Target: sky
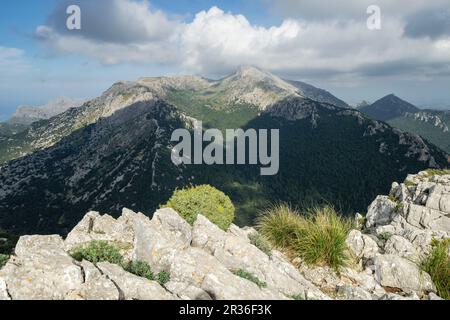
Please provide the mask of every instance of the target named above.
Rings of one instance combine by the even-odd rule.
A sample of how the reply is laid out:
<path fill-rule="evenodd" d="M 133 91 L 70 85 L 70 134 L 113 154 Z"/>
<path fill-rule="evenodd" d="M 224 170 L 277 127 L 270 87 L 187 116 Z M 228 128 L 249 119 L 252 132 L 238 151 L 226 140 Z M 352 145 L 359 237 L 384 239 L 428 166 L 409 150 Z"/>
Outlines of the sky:
<path fill-rule="evenodd" d="M 372 102 L 391 92 L 419 106 L 450 107 L 450 0 L 354 0 L 316 1 L 296 0 L 170 0 L 2 0 L 0 12 L 0 121 L 8 118 L 18 105 L 42 105 L 56 97 L 92 98 L 98 96 L 116 81 L 136 79 L 145 76 L 192 74 L 215 78 L 230 74 L 240 65 L 253 65 L 285 78 L 304 81 L 325 89 L 351 104 L 364 100 Z M 69 30 L 65 24 L 69 16 L 66 12 L 68 5 L 78 5 L 81 10 L 81 30 Z M 381 12 L 380 29 L 370 30 L 367 26 L 368 6 L 376 4 Z"/>

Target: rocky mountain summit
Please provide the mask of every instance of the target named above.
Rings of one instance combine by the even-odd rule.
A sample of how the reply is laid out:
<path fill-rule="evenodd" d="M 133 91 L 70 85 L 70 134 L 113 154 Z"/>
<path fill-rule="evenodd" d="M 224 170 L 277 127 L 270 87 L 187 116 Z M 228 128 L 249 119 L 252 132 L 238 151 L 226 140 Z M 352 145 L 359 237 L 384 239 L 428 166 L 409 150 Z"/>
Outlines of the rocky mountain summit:
<path fill-rule="evenodd" d="M 58 235 L 44 236 L 21 236 L 12 257 L 0 271 L 0 299 L 14 300 L 27 299 L 186 299 L 206 300 L 215 299 L 350 299 L 363 300 L 382 299 L 393 300 L 416 299 L 432 300 L 439 299 L 436 286 L 431 275 L 422 270 L 421 261 L 432 251 L 432 241 L 450 239 L 450 171 L 425 171 L 415 175 L 410 175 L 403 184 L 394 183 L 389 196 L 380 196 L 369 206 L 366 218 L 358 214 L 355 222 L 361 226 L 349 233 L 346 241 L 352 261 L 338 272 L 324 266 L 308 266 L 302 259 L 276 250 L 262 250 L 250 239 L 258 232 L 252 228 L 240 228 L 233 225 L 225 232 L 200 214 L 192 226 L 171 209 L 159 209 L 151 220 L 143 214 L 124 209 L 118 219 L 90 211 L 64 240 Z M 70 254 L 75 248 L 101 240 L 117 247 L 125 261 L 142 261 L 149 265 L 153 272 L 165 272 L 167 280 L 163 282 L 152 281 L 127 271 L 119 265 L 108 262 L 91 263 L 85 260 L 77 261 Z"/>

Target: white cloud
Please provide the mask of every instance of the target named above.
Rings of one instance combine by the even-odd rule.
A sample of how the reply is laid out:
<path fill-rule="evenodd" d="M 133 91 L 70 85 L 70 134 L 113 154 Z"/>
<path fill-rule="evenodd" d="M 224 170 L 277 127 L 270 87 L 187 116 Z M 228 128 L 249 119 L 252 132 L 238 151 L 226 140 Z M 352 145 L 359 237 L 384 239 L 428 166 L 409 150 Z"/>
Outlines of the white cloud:
<path fill-rule="evenodd" d="M 28 62 L 25 57 L 25 53 L 23 50 L 16 48 L 4 47 L 0 46 L 0 77 L 6 79 L 11 76 L 19 74 L 26 72 L 30 70 L 31 66 Z"/>
<path fill-rule="evenodd" d="M 365 21 L 330 19 L 323 20 L 285 19 L 279 26 L 265 27 L 253 25 L 242 15 L 227 13 L 216 7 L 198 13 L 191 23 L 168 19 L 162 12 L 154 13 L 147 2 L 138 3 L 128 0 L 114 0 L 113 5 L 118 8 L 109 10 L 118 16 L 116 22 L 111 21 L 116 36 L 107 36 L 95 28 L 79 33 L 70 33 L 50 25 L 37 27 L 36 34 L 41 42 L 53 51 L 68 54 L 78 54 L 99 60 L 107 64 L 115 64 L 126 62 L 149 64 L 166 64 L 175 66 L 189 72 L 197 72 L 205 74 L 224 74 L 243 64 L 252 64 L 270 70 L 291 75 L 319 75 L 330 78 L 344 78 L 349 75 L 356 77 L 400 74 L 409 76 L 414 75 L 422 77 L 426 73 L 437 75 L 441 69 L 447 72 L 450 59 L 449 39 L 432 40 L 428 38 L 415 39 L 404 36 L 405 23 L 402 18 L 386 16 L 380 31 L 367 30 Z M 425 0 L 408 1 L 408 9 L 423 7 Z M 394 13 L 401 14 L 399 5 L 390 5 Z M 354 10 L 356 1 L 350 1 L 351 6 L 347 3 L 347 11 Z M 334 9 L 322 6 L 315 7 L 316 11 Z M 138 37 L 134 32 L 141 26 L 143 30 Z M 442 0 L 431 0 L 434 5 L 439 5 Z M 135 16 L 135 21 L 126 24 L 131 18 Z M 390 2 L 379 0 L 387 6 Z M 106 23 L 102 28 L 110 28 Z M 82 14 L 87 10 L 82 8 Z"/>

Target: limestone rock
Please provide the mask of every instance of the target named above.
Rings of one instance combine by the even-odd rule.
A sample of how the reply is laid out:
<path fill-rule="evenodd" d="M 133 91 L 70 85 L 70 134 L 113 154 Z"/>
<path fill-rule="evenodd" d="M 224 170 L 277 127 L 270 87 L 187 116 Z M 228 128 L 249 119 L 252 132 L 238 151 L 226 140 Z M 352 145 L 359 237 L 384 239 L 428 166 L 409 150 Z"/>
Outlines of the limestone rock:
<path fill-rule="evenodd" d="M 384 250 L 386 254 L 396 255 L 397 256 L 402 257 L 414 262 L 419 263 L 421 256 L 416 248 L 413 244 L 403 237 L 396 235 L 392 235 L 388 240 L 385 245 Z"/>
<path fill-rule="evenodd" d="M 436 290 L 430 276 L 430 275 L 420 270 L 417 265 L 410 261 L 395 255 L 381 255 L 374 258 L 375 271 L 375 279 L 384 287 L 397 288 L 402 290 L 405 292 L 413 291 L 420 292 L 426 291 L 427 292 Z"/>
<path fill-rule="evenodd" d="M 376 256 L 379 252 L 379 248 L 377 244 L 370 236 L 363 234 L 357 230 L 352 230 L 349 234 L 346 241 L 347 245 L 352 253 L 359 259 L 370 259 Z"/>
<path fill-rule="evenodd" d="M 79 290 L 83 283 L 83 279 L 81 268 L 75 264 L 73 260 L 64 250 L 64 243 L 61 237 L 57 236 L 25 236 L 20 238 L 15 250 L 15 254 L 0 272 L 0 279 L 6 282 L 9 295 L 13 300 L 63 300 L 70 296 L 71 292 Z"/>
<path fill-rule="evenodd" d="M 347 300 L 372 300 L 373 298 L 371 293 L 360 287 L 348 285 L 338 286 L 338 293 L 339 295 L 344 297 L 346 301 Z"/>
<path fill-rule="evenodd" d="M 396 207 L 396 203 L 392 201 L 386 196 L 378 196 L 373 203 L 369 206 L 368 211 L 366 218 L 366 228 L 370 228 L 388 224 L 391 219 Z"/>
<path fill-rule="evenodd" d="M 98 264 L 99 270 L 111 280 L 119 289 L 121 299 L 130 300 L 172 300 L 173 296 L 162 287 L 155 281 L 151 281 L 147 279 L 133 275 L 125 271 L 119 266 L 104 262 Z"/>

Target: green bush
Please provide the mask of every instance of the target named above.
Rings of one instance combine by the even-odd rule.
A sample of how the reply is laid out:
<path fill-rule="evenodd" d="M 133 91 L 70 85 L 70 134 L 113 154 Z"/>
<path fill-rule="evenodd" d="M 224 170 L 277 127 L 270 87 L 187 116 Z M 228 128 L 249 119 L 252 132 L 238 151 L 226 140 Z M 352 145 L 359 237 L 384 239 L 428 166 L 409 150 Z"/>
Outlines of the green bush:
<path fill-rule="evenodd" d="M 429 273 L 437 289 L 437 292 L 439 296 L 447 300 L 450 300 L 450 258 L 449 253 L 450 243 L 450 239 L 446 239 L 441 241 L 433 240 L 433 249 L 429 255 L 422 263 L 422 268 L 425 272 Z"/>
<path fill-rule="evenodd" d="M 4 265 L 8 262 L 9 258 L 9 256 L 7 255 L 0 254 L 0 269 L 3 268 Z"/>
<path fill-rule="evenodd" d="M 249 272 L 242 269 L 234 271 L 233 272 L 235 275 L 250 281 L 259 286 L 257 287 L 263 288 L 267 287 L 267 284 L 263 281 L 260 280 L 257 276 L 252 273 Z"/>
<path fill-rule="evenodd" d="M 269 256 L 271 256 L 272 247 L 269 241 L 266 239 L 260 234 L 256 232 L 255 232 L 248 234 L 248 237 L 250 241 L 250 243 Z"/>
<path fill-rule="evenodd" d="M 0 229 L 0 239 L 4 239 L 7 241 L 4 241 L 0 242 L 0 254 L 7 255 L 11 254 L 13 252 L 17 242 L 20 238 L 18 236 L 12 235 Z"/>
<path fill-rule="evenodd" d="M 140 277 L 142 277 L 152 281 L 156 279 L 155 278 L 150 266 L 146 262 L 137 260 L 139 261 L 134 261 L 127 264 L 124 268 L 127 272 L 131 273 Z"/>
<path fill-rule="evenodd" d="M 160 271 L 162 272 L 158 273 L 156 281 L 162 286 L 163 286 L 170 281 L 170 275 L 169 273 L 165 271 Z"/>
<path fill-rule="evenodd" d="M 321 207 L 314 207 L 308 210 L 304 216 L 300 214 L 286 205 L 280 205 L 270 209 L 262 216 L 258 219 L 258 229 L 272 244 L 282 249 L 286 250 L 303 259 L 307 264 L 318 265 L 328 265 L 336 270 L 345 265 L 348 258 L 347 253 L 346 238 L 353 225 L 351 221 L 340 217 L 333 208 L 329 206 Z"/>
<path fill-rule="evenodd" d="M 75 260 L 79 261 L 86 260 L 96 264 L 100 262 L 108 262 L 119 265 L 123 266 L 123 258 L 118 249 L 110 244 L 106 241 L 93 241 L 85 245 L 80 246 L 72 250 L 70 254 Z"/>
<path fill-rule="evenodd" d="M 166 205 L 162 206 L 171 208 L 178 212 L 186 221 L 192 225 L 197 218 L 198 214 L 202 214 L 203 215 L 222 229 L 227 230 L 233 221 L 235 216 L 235 208 L 229 197 L 222 192 L 209 185 L 202 185 L 195 187 L 175 191 L 173 195 Z"/>

